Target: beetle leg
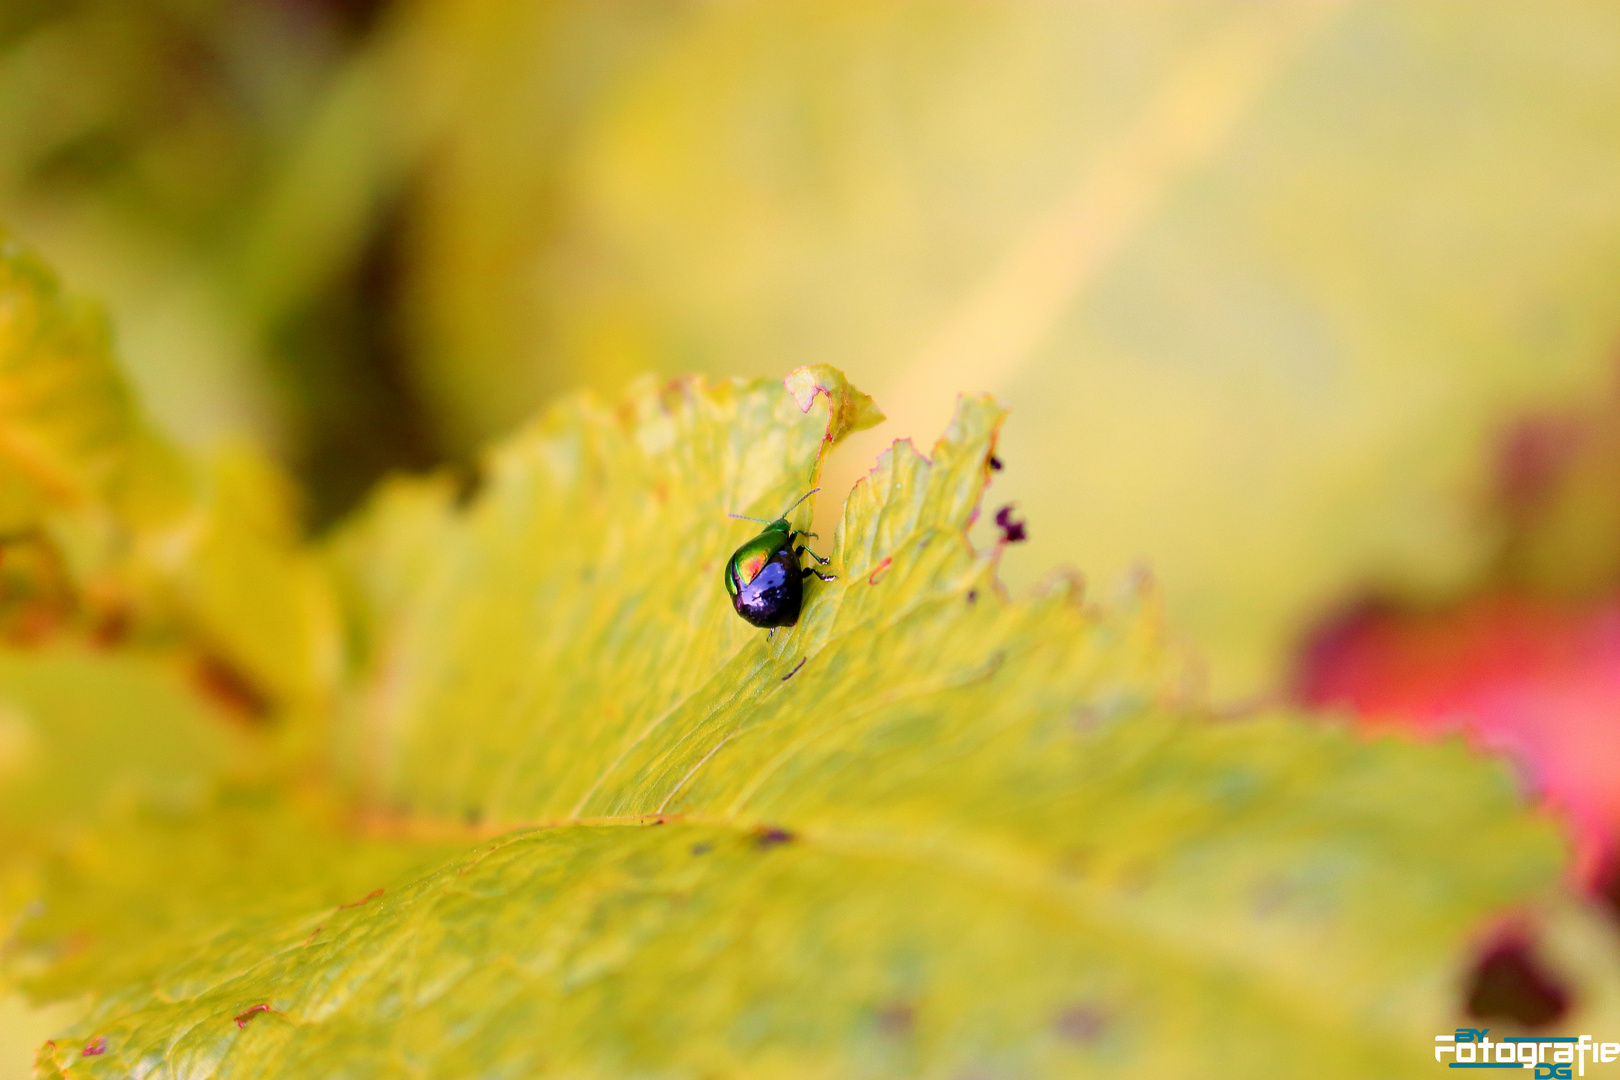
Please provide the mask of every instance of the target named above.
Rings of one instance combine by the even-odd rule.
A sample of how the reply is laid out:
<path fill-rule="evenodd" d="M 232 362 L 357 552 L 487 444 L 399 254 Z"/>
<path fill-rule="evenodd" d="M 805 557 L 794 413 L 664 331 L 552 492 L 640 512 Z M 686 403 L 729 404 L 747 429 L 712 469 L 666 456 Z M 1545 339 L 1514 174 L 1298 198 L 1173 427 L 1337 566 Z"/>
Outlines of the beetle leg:
<path fill-rule="evenodd" d="M 801 578 L 809 576 L 813 574 L 824 582 L 837 580 L 836 575 L 826 574 L 812 566 L 803 568 L 801 572 Z"/>
<path fill-rule="evenodd" d="M 820 556 L 805 545 L 800 545 L 795 550 L 795 554 L 801 556 L 807 554 L 824 566 L 830 563 L 830 558 Z"/>
<path fill-rule="evenodd" d="M 770 629 L 767 635 L 767 642 L 771 641 L 779 628 L 774 627 Z"/>

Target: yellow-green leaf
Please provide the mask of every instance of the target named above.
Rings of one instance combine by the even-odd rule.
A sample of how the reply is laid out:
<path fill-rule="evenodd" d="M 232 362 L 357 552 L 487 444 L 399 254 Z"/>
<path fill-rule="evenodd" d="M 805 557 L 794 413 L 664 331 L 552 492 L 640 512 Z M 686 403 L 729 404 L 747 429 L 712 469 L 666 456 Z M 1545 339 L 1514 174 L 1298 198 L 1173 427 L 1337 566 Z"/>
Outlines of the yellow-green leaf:
<path fill-rule="evenodd" d="M 248 447 L 226 447 L 202 456 L 179 447 L 153 428 L 139 408 L 114 358 L 102 319 L 84 302 L 66 298 L 50 271 L 0 233 L 0 549 L 24 552 L 17 589 L 0 601 L 0 613 L 11 615 L 21 600 L 49 606 L 52 620 L 78 631 L 100 632 L 109 626 L 143 641 L 181 639 L 185 646 L 225 669 L 262 708 L 308 703 L 333 686 L 341 648 L 327 582 L 302 544 L 296 509 L 297 496 L 272 462 Z"/>
<path fill-rule="evenodd" d="M 179 668 L 136 657 L 64 648 L 0 651 L 0 798 L 0 831 L 25 823 L 35 828 L 91 818 L 111 801 L 187 808 L 207 798 L 213 780 L 246 751 L 242 735 L 199 701 Z"/>
<path fill-rule="evenodd" d="M 75 508 L 105 498 L 124 465 L 138 424 L 129 391 L 109 351 L 107 328 L 99 313 L 85 304 L 63 298 L 50 271 L 0 231 L 0 529 L 13 533 L 41 525 L 46 508 Z"/>
<path fill-rule="evenodd" d="M 836 582 L 809 581 L 799 624 L 767 636 L 730 613 L 718 568 L 753 527 L 725 513 L 778 514 L 813 479 L 840 401 L 817 400 L 808 415 L 779 383 L 642 385 L 614 409 L 582 398 L 563 404 L 492 453 L 481 490 L 461 509 L 439 480 L 392 486 L 327 552 L 360 655 L 334 735 L 361 811 L 343 823 L 273 804 L 203 813 L 178 840 L 137 821 L 116 832 L 118 858 L 74 860 L 26 940 L 42 955 L 108 906 L 140 913 L 127 944 L 106 945 L 94 964 L 41 971 L 36 986 L 92 993 L 90 1014 L 41 1053 L 41 1075 L 1012 1076 L 1419 1076 L 1431 1068 L 1432 1036 L 1455 1025 L 1470 943 L 1497 912 L 1554 895 L 1562 851 L 1548 825 L 1524 811 L 1509 774 L 1454 743 L 1419 748 L 1285 715 L 1220 720 L 1188 695 L 1183 666 L 1162 642 L 1150 592 L 1107 612 L 1088 607 L 1069 578 L 1015 601 L 995 581 L 996 550 L 975 550 L 966 535 L 988 481 L 1002 410 L 987 398 L 964 397 L 948 434 L 927 453 L 897 443 L 851 496 L 830 551 Z M 330 881 L 368 887 L 338 908 Z"/>

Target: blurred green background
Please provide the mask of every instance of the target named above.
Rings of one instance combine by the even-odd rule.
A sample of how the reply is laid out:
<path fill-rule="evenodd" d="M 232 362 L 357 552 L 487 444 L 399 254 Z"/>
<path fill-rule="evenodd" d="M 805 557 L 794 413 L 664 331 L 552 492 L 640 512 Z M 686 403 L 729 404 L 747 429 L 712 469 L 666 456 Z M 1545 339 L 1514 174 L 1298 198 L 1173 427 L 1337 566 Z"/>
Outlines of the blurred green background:
<path fill-rule="evenodd" d="M 386 471 L 474 462 L 479 444 L 565 390 L 611 394 L 640 372 L 778 376 L 800 363 L 833 362 L 892 417 L 838 451 L 818 519 L 831 525 L 843 494 L 889 439 L 934 440 L 958 390 L 992 390 L 1012 407 L 995 494 L 1029 520 L 1030 541 L 1006 551 L 1008 585 L 1020 590 L 1063 562 L 1084 570 L 1098 595 L 1145 566 L 1161 581 L 1172 624 L 1205 663 L 1216 700 L 1236 704 L 1278 691 L 1303 633 L 1337 605 L 1373 593 L 1422 605 L 1466 594 L 1500 566 L 1513 524 L 1497 501 L 1496 447 L 1522 418 L 1612 398 L 1620 313 L 1620 5 L 1429 2 L 1166 3 L 482 0 L 0 0 L 0 219 L 112 312 L 123 355 L 151 409 L 179 438 L 198 445 L 245 435 L 273 447 L 304 482 L 311 528 L 336 520 Z M 0 1028 L 23 1047 L 61 1020 L 0 1001 Z M 1573 587 L 1612 586 L 1608 562 Z"/>
<path fill-rule="evenodd" d="M 610 395 L 639 372 L 779 375 L 799 363 L 833 362 L 876 396 L 892 420 L 839 452 L 819 519 L 831 523 L 844 491 L 891 438 L 934 439 L 958 390 L 992 390 L 1013 408 L 996 495 L 1029 519 L 1030 543 L 1008 550 L 1005 576 L 1016 590 L 1063 562 L 1085 571 L 1098 593 L 1143 565 L 1163 582 L 1173 623 L 1206 662 L 1216 697 L 1237 702 L 1276 686 L 1300 632 L 1334 604 L 1371 590 L 1420 599 L 1453 595 L 1487 572 L 1503 543 L 1491 506 L 1491 446 L 1518 416 L 1610 393 L 1620 309 L 1620 7 L 1607 3 L 1186 3 L 592 2 L 577 0 L 3 0 L 0 29 L 0 218 L 113 312 L 123 352 L 154 412 L 181 438 L 202 443 L 243 433 L 271 444 L 305 480 L 312 527 L 334 520 L 385 470 L 473 460 L 478 445 L 558 393 L 582 387 Z"/>

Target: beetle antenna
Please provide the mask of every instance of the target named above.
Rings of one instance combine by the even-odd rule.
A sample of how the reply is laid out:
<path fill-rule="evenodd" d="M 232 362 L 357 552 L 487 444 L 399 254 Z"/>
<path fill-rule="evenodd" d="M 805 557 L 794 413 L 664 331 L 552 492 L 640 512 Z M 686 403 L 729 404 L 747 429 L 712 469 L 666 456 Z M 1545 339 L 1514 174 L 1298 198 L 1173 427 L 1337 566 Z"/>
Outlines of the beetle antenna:
<path fill-rule="evenodd" d="M 783 520 L 801 504 L 812 495 L 816 493 L 820 490 L 819 488 L 812 489 L 804 495 L 784 512 L 781 516 Z"/>
<path fill-rule="evenodd" d="M 820 490 L 819 487 L 806 493 L 783 513 L 777 520 L 783 519 L 807 499 Z M 763 524 L 771 524 L 771 521 L 744 515 L 731 513 L 726 516 L 736 519 L 746 520 Z"/>

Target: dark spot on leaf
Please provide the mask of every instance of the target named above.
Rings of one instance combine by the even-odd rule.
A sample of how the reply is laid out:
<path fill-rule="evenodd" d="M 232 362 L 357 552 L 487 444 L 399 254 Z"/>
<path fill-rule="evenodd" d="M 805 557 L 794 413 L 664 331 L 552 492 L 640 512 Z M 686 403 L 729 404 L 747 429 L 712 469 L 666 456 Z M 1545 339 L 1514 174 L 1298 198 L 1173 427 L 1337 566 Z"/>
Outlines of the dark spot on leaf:
<path fill-rule="evenodd" d="M 988 459 L 988 464 L 991 470 L 1000 472 L 1003 468 L 1003 463 L 998 457 L 991 455 Z"/>
<path fill-rule="evenodd" d="M 1012 516 L 1013 504 L 1007 504 L 999 509 L 995 516 L 995 523 L 1001 531 L 1001 543 L 1008 543 L 1024 542 L 1027 538 L 1026 522 L 1014 520 Z"/>
<path fill-rule="evenodd" d="M 1104 1035 L 1109 1025 L 1108 1015 L 1096 1005 L 1082 1004 L 1064 1009 L 1054 1020 L 1054 1029 L 1059 1036 L 1069 1041 L 1079 1043 L 1092 1043 Z"/>
<path fill-rule="evenodd" d="M 81 1057 L 89 1057 L 98 1056 L 104 1054 L 106 1050 L 106 1045 L 104 1037 L 97 1037 L 86 1044 L 81 1053 Z"/>
<path fill-rule="evenodd" d="M 761 828 L 754 836 L 754 845 L 762 850 L 776 846 L 793 842 L 796 838 L 794 834 L 784 829 L 777 827 Z"/>
<path fill-rule="evenodd" d="M 884 571 L 888 569 L 892 562 L 892 557 L 887 557 L 869 574 L 868 581 L 870 585 L 875 585 L 879 583 L 880 578 Z"/>
<path fill-rule="evenodd" d="M 886 1037 L 901 1038 L 911 1034 L 915 1024 L 914 1008 L 905 1004 L 895 1004 L 882 1009 L 877 1013 L 876 1021 L 879 1032 Z"/>
<path fill-rule="evenodd" d="M 265 1011 L 272 1011 L 270 1005 L 266 1004 L 259 1004 L 251 1007 L 234 1018 L 235 1022 L 239 1029 L 244 1028 L 249 1021 L 257 1013 Z"/>
<path fill-rule="evenodd" d="M 804 666 L 807 661 L 807 657 L 801 659 L 797 665 L 782 677 L 781 681 L 785 682 L 790 679 Z"/>
<path fill-rule="evenodd" d="M 118 607 L 99 613 L 90 632 L 92 644 L 99 648 L 112 648 L 124 642 L 128 637 L 132 624 L 130 612 L 126 608 Z"/>
<path fill-rule="evenodd" d="M 338 910 L 353 908 L 363 906 L 372 900 L 383 895 L 385 889 L 379 888 L 372 891 L 360 900 L 349 903 L 339 905 Z"/>
<path fill-rule="evenodd" d="M 481 823 L 482 817 L 482 812 L 480 808 L 476 807 L 468 807 L 464 812 L 464 818 L 465 822 L 468 827 L 476 827 Z"/>
<path fill-rule="evenodd" d="M 194 681 L 204 695 L 233 715 L 256 726 L 264 724 L 270 717 L 271 705 L 268 696 L 253 684 L 244 673 L 223 658 L 215 655 L 205 655 L 197 661 L 194 671 Z"/>
<path fill-rule="evenodd" d="M 1564 1016 L 1570 1005 L 1570 994 L 1557 978 L 1539 962 L 1526 936 L 1515 934 L 1501 938 L 1485 950 L 1469 982 L 1466 1004 L 1467 1012 L 1476 1019 L 1516 1022 L 1530 1028 L 1540 1027 L 1554 1022 Z"/>
<path fill-rule="evenodd" d="M 694 856 L 700 856 L 709 853 L 712 849 L 712 844 L 705 841 L 692 845 L 691 852 Z"/>
<path fill-rule="evenodd" d="M 967 594 L 967 602 L 971 604 L 976 602 L 977 596 L 977 589 L 972 589 Z"/>

